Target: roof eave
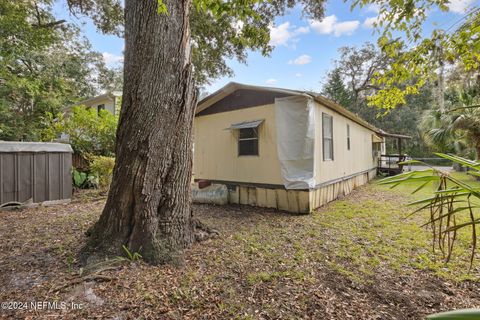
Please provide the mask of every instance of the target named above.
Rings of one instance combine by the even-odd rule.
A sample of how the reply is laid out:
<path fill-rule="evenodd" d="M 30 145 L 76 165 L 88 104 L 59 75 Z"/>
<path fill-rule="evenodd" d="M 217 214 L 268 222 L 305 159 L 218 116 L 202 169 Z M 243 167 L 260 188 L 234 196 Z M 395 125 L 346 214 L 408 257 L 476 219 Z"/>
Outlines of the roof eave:
<path fill-rule="evenodd" d="M 399 134 L 384 132 L 386 131 L 381 130 L 381 132 L 379 134 L 384 137 L 396 138 L 405 139 L 411 139 L 414 137 L 407 135 Z"/>
<path fill-rule="evenodd" d="M 294 96 L 303 96 L 314 100 L 348 118 L 353 121 L 374 132 L 380 134 L 383 132 L 381 129 L 377 128 L 349 110 L 333 101 L 322 96 L 313 94 L 305 91 L 293 90 L 280 88 L 260 86 L 250 85 L 235 82 L 231 82 L 203 99 L 197 103 L 197 107 L 195 113 L 199 113 L 228 95 L 239 89 L 246 89 L 262 91 L 275 92 L 288 94 Z"/>
<path fill-rule="evenodd" d="M 195 113 L 198 113 L 202 111 L 225 97 L 230 94 L 239 89 L 248 89 L 252 90 L 273 92 L 282 93 L 293 95 L 301 95 L 305 96 L 309 95 L 301 91 L 292 90 L 280 88 L 260 86 L 251 85 L 243 84 L 235 82 L 231 82 L 209 95 L 198 102 Z"/>
<path fill-rule="evenodd" d="M 118 94 L 113 92 L 110 92 L 100 95 L 84 100 L 78 102 L 68 107 L 68 108 L 74 106 L 81 105 L 85 104 L 90 103 L 101 100 L 108 99 L 112 101 L 116 98 L 120 96 L 122 96 Z"/>

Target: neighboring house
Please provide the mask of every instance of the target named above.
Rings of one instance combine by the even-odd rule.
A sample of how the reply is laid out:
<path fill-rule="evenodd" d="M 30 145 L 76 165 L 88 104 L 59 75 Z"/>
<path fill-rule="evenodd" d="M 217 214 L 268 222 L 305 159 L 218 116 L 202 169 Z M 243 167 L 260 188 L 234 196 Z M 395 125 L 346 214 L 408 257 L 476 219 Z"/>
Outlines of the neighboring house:
<path fill-rule="evenodd" d="M 194 181 L 204 180 L 227 185 L 229 202 L 276 208 L 287 211 L 307 213 L 341 196 L 349 193 L 356 187 L 366 183 L 375 176 L 379 157 L 384 148 L 384 137 L 386 133 L 363 120 L 343 107 L 315 93 L 302 91 L 231 83 L 198 102 L 194 124 Z"/>
<path fill-rule="evenodd" d="M 115 92 L 110 92 L 97 96 L 91 98 L 80 102 L 74 105 L 84 105 L 90 108 L 95 108 L 99 113 L 101 109 L 102 110 L 106 110 L 110 112 L 115 115 L 119 112 L 117 110 L 122 94 L 123 93 L 114 91 Z"/>

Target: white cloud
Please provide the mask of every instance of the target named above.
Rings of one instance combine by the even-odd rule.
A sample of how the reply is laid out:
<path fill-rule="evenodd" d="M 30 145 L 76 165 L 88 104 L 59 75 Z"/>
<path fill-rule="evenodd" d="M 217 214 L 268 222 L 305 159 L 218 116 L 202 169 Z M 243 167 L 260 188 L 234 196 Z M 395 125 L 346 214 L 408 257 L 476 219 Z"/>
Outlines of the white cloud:
<path fill-rule="evenodd" d="M 467 12 L 474 0 L 450 0 L 448 4 L 447 5 L 450 11 L 461 14 Z"/>
<path fill-rule="evenodd" d="M 309 27 L 300 27 L 296 29 L 294 33 L 297 34 L 302 34 L 309 33 L 310 30 Z"/>
<path fill-rule="evenodd" d="M 344 34 L 349 35 L 350 35 L 359 27 L 360 23 L 357 19 L 353 21 L 347 21 L 336 24 L 335 23 L 334 30 L 334 34 L 337 38 L 338 37 Z"/>
<path fill-rule="evenodd" d="M 332 34 L 338 37 L 342 35 L 350 35 L 359 27 L 360 23 L 358 20 L 355 20 L 339 22 L 335 15 L 331 15 L 326 17 L 322 21 L 314 20 L 310 20 L 309 23 L 311 28 L 320 34 Z"/>
<path fill-rule="evenodd" d="M 303 65 L 310 63 L 312 60 L 311 56 L 304 54 L 293 60 L 290 60 L 288 63 L 288 64 Z"/>
<path fill-rule="evenodd" d="M 279 45 L 286 45 L 288 41 L 291 37 L 290 33 L 288 30 L 290 26 L 290 22 L 286 22 L 276 27 L 271 27 L 270 30 L 270 44 L 274 46 Z"/>
<path fill-rule="evenodd" d="M 264 82 L 268 85 L 274 85 L 278 83 L 279 82 L 275 79 L 272 78 L 265 81 L 267 82 Z"/>
<path fill-rule="evenodd" d="M 124 59 L 123 55 L 116 55 L 108 52 L 104 52 L 102 53 L 105 64 L 110 65 L 120 63 L 122 63 Z"/>
<path fill-rule="evenodd" d="M 377 16 L 375 17 L 366 18 L 363 24 L 366 28 L 371 28 L 375 27 L 375 24 L 378 23 L 379 17 Z"/>
<path fill-rule="evenodd" d="M 298 78 L 303 77 L 303 74 L 301 73 L 296 73 L 295 76 L 296 77 Z"/>
<path fill-rule="evenodd" d="M 270 26 L 270 45 L 275 46 L 282 45 L 287 46 L 291 41 L 296 40 L 297 35 L 308 33 L 310 28 L 306 27 L 300 27 L 296 29 L 290 25 L 290 22 L 286 22 L 276 27 L 274 26 Z"/>
<path fill-rule="evenodd" d="M 312 29 L 321 34 L 328 34 L 332 33 L 334 29 L 333 28 L 334 25 L 337 21 L 337 17 L 334 15 L 333 15 L 325 17 L 322 21 L 314 20 L 310 20 L 309 22 Z"/>

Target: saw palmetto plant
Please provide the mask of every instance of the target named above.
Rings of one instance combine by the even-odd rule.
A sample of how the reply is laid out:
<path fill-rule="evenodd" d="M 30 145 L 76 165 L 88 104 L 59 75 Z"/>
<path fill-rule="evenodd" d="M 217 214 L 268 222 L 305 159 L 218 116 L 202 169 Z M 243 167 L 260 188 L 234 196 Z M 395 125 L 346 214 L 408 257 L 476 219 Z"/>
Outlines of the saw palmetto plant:
<path fill-rule="evenodd" d="M 436 187 L 431 196 L 408 204 L 417 207 L 411 215 L 428 210 L 429 214 L 428 221 L 422 226 L 431 227 L 433 238 L 432 244 L 433 250 L 440 250 L 446 262 L 450 260 L 457 238 L 458 230 L 468 228 L 471 232 L 471 245 L 470 268 L 472 268 L 477 248 L 477 226 L 480 222 L 480 218 L 477 211 L 480 207 L 480 188 L 463 181 L 448 173 L 417 160 L 405 161 L 404 164 L 414 164 L 429 167 L 423 170 L 407 172 L 380 180 L 379 184 L 389 185 L 393 188 L 403 183 L 414 183 L 418 186 L 413 190 L 413 194 L 433 183 Z M 475 161 L 452 155 L 437 153 L 436 155 L 468 168 L 468 174 L 480 177 L 480 162 Z"/>
<path fill-rule="evenodd" d="M 460 90 L 456 90 L 452 89 L 449 94 L 448 105 L 448 109 L 442 111 L 437 107 L 433 107 L 424 113 L 419 124 L 419 128 L 423 139 L 431 148 L 441 152 L 453 152 L 458 155 L 464 155 L 474 153 L 480 154 L 480 91 L 477 85 L 471 88 Z"/>

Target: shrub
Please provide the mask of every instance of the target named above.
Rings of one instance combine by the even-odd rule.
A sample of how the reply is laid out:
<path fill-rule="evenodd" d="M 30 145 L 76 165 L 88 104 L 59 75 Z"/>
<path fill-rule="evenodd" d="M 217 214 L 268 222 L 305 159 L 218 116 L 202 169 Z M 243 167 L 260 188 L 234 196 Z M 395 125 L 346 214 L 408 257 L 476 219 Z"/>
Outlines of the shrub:
<path fill-rule="evenodd" d="M 72 173 L 72 177 L 74 186 L 81 189 L 94 188 L 98 187 L 98 178 L 94 175 L 90 173 L 80 171 L 73 168 Z"/>
<path fill-rule="evenodd" d="M 113 156 L 114 152 L 116 131 L 118 122 L 118 117 L 103 109 L 98 113 L 95 109 L 82 106 L 77 106 L 72 108 L 72 113 L 64 116 L 61 113 L 55 116 L 49 112 L 44 118 L 45 129 L 41 132 L 42 141 L 53 141 L 63 134 L 68 135 L 68 139 L 75 153 L 85 156 L 89 154 L 105 156 Z"/>
<path fill-rule="evenodd" d="M 99 187 L 104 188 L 108 188 L 111 182 L 112 175 L 115 162 L 115 158 L 111 157 L 101 156 L 89 156 L 90 164 L 90 169 L 91 173 L 98 177 L 98 181 Z"/>

